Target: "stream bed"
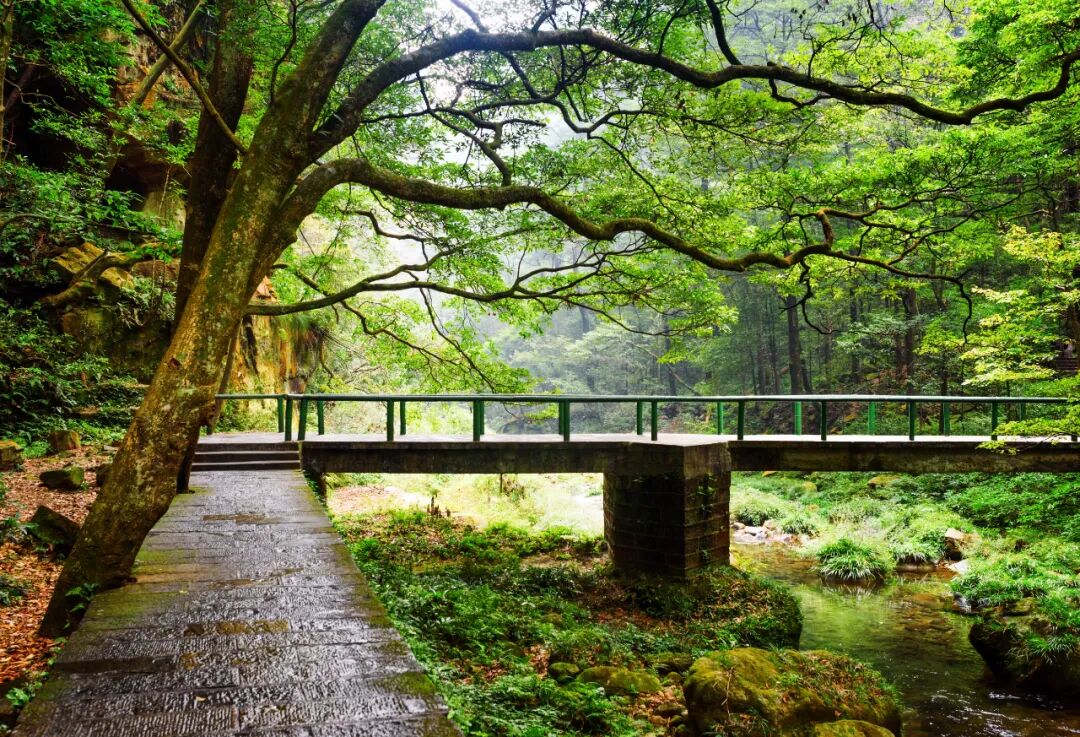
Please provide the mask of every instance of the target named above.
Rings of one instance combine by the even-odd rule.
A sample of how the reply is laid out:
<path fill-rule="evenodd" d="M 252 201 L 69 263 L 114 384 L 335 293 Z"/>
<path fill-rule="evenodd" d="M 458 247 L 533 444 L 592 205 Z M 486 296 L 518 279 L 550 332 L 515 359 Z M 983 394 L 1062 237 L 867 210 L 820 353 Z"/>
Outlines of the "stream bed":
<path fill-rule="evenodd" d="M 1044 737 L 1080 734 L 1080 693 L 1070 704 L 1049 696 L 1027 692 L 995 682 L 966 638 L 971 619 L 953 611 L 947 572 L 901 573 L 893 583 L 873 588 L 825 585 L 811 568 L 811 561 L 781 544 L 733 544 L 733 561 L 737 566 L 774 578 L 791 586 L 804 615 L 801 649 L 825 649 L 843 653 L 873 665 L 898 687 L 904 702 L 904 737 Z"/>

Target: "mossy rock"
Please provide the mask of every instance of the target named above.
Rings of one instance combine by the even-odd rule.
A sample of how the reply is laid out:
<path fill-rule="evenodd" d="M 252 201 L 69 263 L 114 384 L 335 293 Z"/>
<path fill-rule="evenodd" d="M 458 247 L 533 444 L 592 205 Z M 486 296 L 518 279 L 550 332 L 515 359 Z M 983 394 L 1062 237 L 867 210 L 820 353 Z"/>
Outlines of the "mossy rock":
<path fill-rule="evenodd" d="M 863 721 L 855 720 L 841 720 L 833 722 L 821 723 L 814 725 L 813 737 L 894 737 L 893 733 L 886 728 Z"/>
<path fill-rule="evenodd" d="M 647 658 L 649 665 L 654 669 L 662 676 L 671 673 L 676 673 L 685 674 L 694 663 L 694 657 L 688 653 L 669 652 L 665 652 L 651 656 Z"/>
<path fill-rule="evenodd" d="M 78 432 L 71 430 L 61 429 L 48 432 L 47 440 L 50 452 L 53 454 L 80 448 L 81 444 L 81 439 Z"/>
<path fill-rule="evenodd" d="M 601 686 L 610 695 L 633 696 L 631 695 L 656 693 L 662 690 L 662 684 L 656 676 L 650 672 L 610 666 L 595 666 L 586 669 L 578 676 L 577 681 L 585 683 L 593 683 Z"/>
<path fill-rule="evenodd" d="M 567 683 L 575 679 L 581 672 L 580 667 L 573 663 L 561 662 L 554 662 L 549 664 L 548 669 L 548 675 L 558 683 L 563 684 Z"/>
<path fill-rule="evenodd" d="M 0 471 L 12 470 L 21 464 L 23 459 L 22 453 L 22 449 L 17 442 L 9 440 L 0 440 Z"/>
<path fill-rule="evenodd" d="M 868 480 L 867 484 L 872 489 L 884 489 L 893 486 L 897 483 L 902 480 L 902 476 L 891 474 L 884 474 L 875 476 Z"/>
<path fill-rule="evenodd" d="M 857 720 L 880 726 L 898 735 L 901 724 L 899 709 L 893 694 L 876 671 L 847 657 L 822 651 L 766 650 L 755 648 L 740 648 L 712 653 L 695 661 L 683 686 L 690 720 L 699 733 L 720 733 L 731 737 L 769 734 L 778 737 L 803 737 L 811 725 L 840 719 Z"/>
<path fill-rule="evenodd" d="M 1057 693 L 1074 694 L 1080 691 L 1080 648 L 1075 648 L 1070 652 L 1057 654 L 1051 658 L 1033 653 L 1028 642 L 1055 628 L 1046 618 L 1034 613 L 1020 616 L 986 615 L 974 624 L 969 632 L 969 641 L 997 677 L 1013 685 L 1023 685 Z"/>
<path fill-rule="evenodd" d="M 80 524 L 46 506 L 40 505 L 30 520 L 30 534 L 36 539 L 62 553 L 66 554 L 70 552 L 80 529 Z"/>
<path fill-rule="evenodd" d="M 55 490 L 76 490 L 82 487 L 84 480 L 84 471 L 81 467 L 72 465 L 63 468 L 50 470 L 42 472 L 39 476 L 41 483 L 47 488 Z"/>

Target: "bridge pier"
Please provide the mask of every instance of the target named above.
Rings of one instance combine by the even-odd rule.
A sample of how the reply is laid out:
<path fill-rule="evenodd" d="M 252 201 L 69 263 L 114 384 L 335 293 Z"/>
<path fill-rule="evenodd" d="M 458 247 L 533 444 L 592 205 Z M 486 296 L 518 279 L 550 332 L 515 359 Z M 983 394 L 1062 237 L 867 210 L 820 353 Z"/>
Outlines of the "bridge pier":
<path fill-rule="evenodd" d="M 615 566 L 619 571 L 655 575 L 684 580 L 708 565 L 729 563 L 729 503 L 731 476 L 731 456 L 722 444 L 703 446 L 665 448 L 666 454 L 677 456 L 658 466 L 677 467 L 665 473 L 623 473 L 611 468 L 604 473 L 604 515 L 605 537 Z"/>

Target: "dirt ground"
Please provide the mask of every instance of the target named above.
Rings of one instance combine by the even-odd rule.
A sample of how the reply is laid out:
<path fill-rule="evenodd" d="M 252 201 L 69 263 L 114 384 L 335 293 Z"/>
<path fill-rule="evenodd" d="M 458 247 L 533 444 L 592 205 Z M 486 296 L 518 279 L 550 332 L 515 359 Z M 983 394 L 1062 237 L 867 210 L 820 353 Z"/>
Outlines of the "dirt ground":
<path fill-rule="evenodd" d="M 41 504 L 81 524 L 96 496 L 96 477 L 92 469 L 111 458 L 101 447 L 85 447 L 59 455 L 25 460 L 21 468 L 0 474 L 0 522 L 3 526 L 3 540 L 0 544 L 0 575 L 10 580 L 26 592 L 6 606 L 0 605 L 0 695 L 14 682 L 33 679 L 33 673 L 45 670 L 50 655 L 57 642 L 37 635 L 37 627 L 46 607 L 63 562 L 7 520 L 16 519 L 27 522 Z M 86 470 L 84 488 L 76 491 L 52 491 L 41 485 L 38 476 L 42 471 L 63 467 L 71 464 L 82 466 Z"/>

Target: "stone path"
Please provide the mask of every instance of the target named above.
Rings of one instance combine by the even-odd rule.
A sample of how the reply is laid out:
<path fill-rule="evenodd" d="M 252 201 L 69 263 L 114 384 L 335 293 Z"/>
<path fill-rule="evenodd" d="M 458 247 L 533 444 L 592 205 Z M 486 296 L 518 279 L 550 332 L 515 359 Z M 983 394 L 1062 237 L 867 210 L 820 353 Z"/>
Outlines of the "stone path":
<path fill-rule="evenodd" d="M 230 735 L 289 737 L 449 737 L 459 734 L 446 717 L 444 705 L 350 559 L 346 549 L 297 470 L 197 473 L 190 480 L 197 492 L 179 496 L 142 546 L 132 584 L 99 594 L 58 659 L 47 684 L 24 712 L 14 733 L 20 737 L 222 737 Z"/>

